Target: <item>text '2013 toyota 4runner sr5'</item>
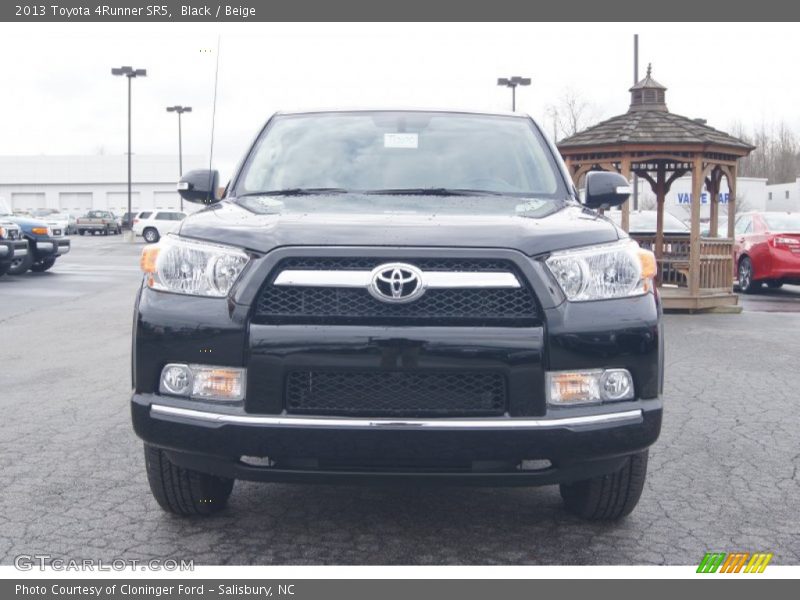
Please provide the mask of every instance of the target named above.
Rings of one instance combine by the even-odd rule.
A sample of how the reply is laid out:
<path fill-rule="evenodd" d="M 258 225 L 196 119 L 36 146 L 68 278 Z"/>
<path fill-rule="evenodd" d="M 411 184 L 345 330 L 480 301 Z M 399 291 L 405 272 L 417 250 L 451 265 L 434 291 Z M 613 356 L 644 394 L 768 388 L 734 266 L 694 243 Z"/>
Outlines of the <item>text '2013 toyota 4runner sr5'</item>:
<path fill-rule="evenodd" d="M 621 174 L 592 171 L 586 178 L 583 205 L 555 148 L 528 116 L 456 112 L 359 111 L 278 114 L 268 121 L 219 200 L 216 171 L 193 171 L 177 186 L 184 199 L 210 205 L 184 220 L 178 232 L 143 250 L 144 280 L 135 307 L 132 415 L 135 431 L 144 440 L 147 473 L 153 494 L 163 509 L 181 514 L 207 514 L 224 507 L 236 479 L 282 482 L 429 481 L 457 484 L 524 485 L 559 484 L 566 508 L 588 519 L 617 519 L 632 511 L 644 486 L 649 447 L 659 435 L 662 412 L 663 341 L 653 256 L 593 209 L 621 205 L 631 191 Z"/>

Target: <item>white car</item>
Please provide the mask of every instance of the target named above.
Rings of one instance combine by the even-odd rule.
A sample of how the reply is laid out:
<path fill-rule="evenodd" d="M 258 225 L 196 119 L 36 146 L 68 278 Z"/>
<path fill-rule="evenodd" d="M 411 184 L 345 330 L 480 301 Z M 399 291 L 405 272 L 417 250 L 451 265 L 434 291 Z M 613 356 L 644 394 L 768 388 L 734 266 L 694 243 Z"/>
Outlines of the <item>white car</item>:
<path fill-rule="evenodd" d="M 135 234 L 144 238 L 147 243 L 157 243 L 162 236 L 178 229 L 182 220 L 186 217 L 186 213 L 170 210 L 151 210 L 149 211 L 141 211 L 134 217 L 132 228 Z"/>

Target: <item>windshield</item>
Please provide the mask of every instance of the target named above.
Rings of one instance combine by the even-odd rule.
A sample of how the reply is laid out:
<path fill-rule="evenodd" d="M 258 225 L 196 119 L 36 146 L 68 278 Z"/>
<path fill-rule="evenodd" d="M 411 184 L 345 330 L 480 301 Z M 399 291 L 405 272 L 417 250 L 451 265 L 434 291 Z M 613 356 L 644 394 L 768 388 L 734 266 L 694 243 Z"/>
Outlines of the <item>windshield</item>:
<path fill-rule="evenodd" d="M 769 231 L 778 232 L 784 231 L 787 232 L 800 232 L 800 213 L 764 213 L 763 217 Z"/>
<path fill-rule="evenodd" d="M 496 194 L 542 198 L 567 198 L 567 192 L 550 151 L 529 119 L 519 117 L 449 113 L 407 112 L 343 112 L 275 116 L 262 134 L 244 165 L 235 185 L 234 196 L 256 195 L 269 193 L 323 191 L 330 195 L 351 192 L 448 196 L 451 192 Z"/>

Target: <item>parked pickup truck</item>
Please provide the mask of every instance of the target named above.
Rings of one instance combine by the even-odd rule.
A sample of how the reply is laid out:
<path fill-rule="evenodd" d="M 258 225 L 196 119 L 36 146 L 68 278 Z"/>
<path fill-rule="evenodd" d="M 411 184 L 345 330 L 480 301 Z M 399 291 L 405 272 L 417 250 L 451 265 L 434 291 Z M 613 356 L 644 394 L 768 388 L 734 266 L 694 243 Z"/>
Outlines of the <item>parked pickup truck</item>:
<path fill-rule="evenodd" d="M 432 482 L 467 485 L 559 485 L 566 508 L 585 519 L 614 520 L 631 513 L 644 488 L 649 446 L 658 439 L 662 416 L 663 344 L 660 301 L 654 285 L 656 258 L 596 210 L 623 204 L 631 186 L 620 173 L 589 172 L 582 202 L 559 153 L 527 115 L 392 110 L 277 114 L 266 124 L 220 199 L 217 171 L 191 171 L 177 184 L 183 199 L 212 205 L 185 218 L 175 232 L 144 248 L 141 263 L 144 275 L 134 311 L 132 418 L 135 431 L 144 441 L 146 469 L 152 493 L 163 509 L 180 514 L 207 514 L 222 509 L 237 479 L 273 482 Z"/>
<path fill-rule="evenodd" d="M 23 236 L 21 228 L 17 225 L 0 217 L 0 276 L 4 275 L 11 267 L 15 259 L 20 259 L 26 257 L 28 252 L 28 242 Z"/>
<path fill-rule="evenodd" d="M 114 214 L 108 211 L 92 210 L 84 216 L 77 219 L 77 230 L 80 235 L 87 233 L 99 233 L 103 235 L 116 234 L 121 233 L 121 228 Z"/>

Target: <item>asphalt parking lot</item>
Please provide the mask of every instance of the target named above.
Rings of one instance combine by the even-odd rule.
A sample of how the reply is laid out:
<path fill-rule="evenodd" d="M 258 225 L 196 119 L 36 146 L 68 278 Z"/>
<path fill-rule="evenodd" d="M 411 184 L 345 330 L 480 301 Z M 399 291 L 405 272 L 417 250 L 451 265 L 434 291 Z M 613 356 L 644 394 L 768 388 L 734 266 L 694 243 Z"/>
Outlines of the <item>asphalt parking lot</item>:
<path fill-rule="evenodd" d="M 131 246 L 118 237 L 73 238 L 73 251 L 47 273 L 0 278 L 0 564 L 11 564 L 18 554 L 45 554 L 64 559 L 193 559 L 196 564 L 697 564 L 707 551 L 773 551 L 773 564 L 800 564 L 800 411 L 797 406 L 800 389 L 800 287 L 790 287 L 747 298 L 740 315 L 667 315 L 666 320 L 667 362 L 664 423 L 661 438 L 651 450 L 650 472 L 643 498 L 632 515 L 618 524 L 586 524 L 563 511 L 557 487 L 522 489 L 395 488 L 237 483 L 227 511 L 210 519 L 184 519 L 164 514 L 153 501 L 145 478 L 141 445 L 130 428 L 129 412 L 131 323 L 141 243 Z"/>

